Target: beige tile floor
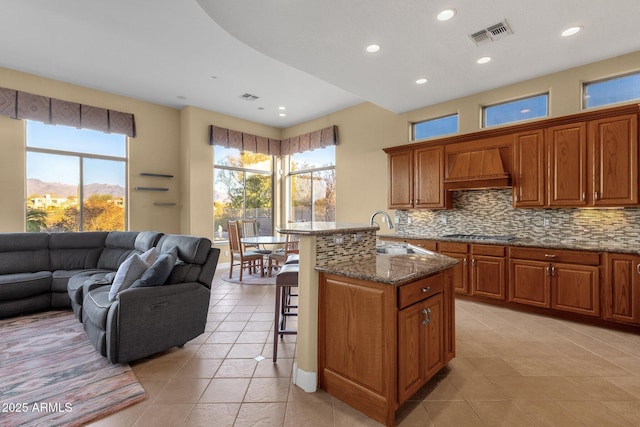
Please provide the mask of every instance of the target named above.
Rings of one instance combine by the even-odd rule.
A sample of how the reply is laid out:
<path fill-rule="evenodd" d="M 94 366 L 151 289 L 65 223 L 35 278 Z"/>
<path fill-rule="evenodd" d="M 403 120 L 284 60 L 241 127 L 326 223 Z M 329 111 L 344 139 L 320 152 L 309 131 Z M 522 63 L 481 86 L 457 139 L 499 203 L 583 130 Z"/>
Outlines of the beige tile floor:
<path fill-rule="evenodd" d="M 398 426 L 640 426 L 640 336 L 533 315 L 458 299 L 456 303 L 457 357 L 397 413 Z M 96 426 L 349 426 L 380 426 L 322 391 L 308 394 L 291 384 L 292 363 L 295 350 L 295 336 L 285 336 L 279 347 L 278 364 L 271 363 L 274 286 L 232 285 L 218 278 L 229 270 L 220 268 L 214 280 L 207 332 L 181 349 L 177 349 L 131 365 L 149 395 L 149 399 L 92 424 Z M 254 358 L 260 354 L 266 359 L 258 362 Z"/>

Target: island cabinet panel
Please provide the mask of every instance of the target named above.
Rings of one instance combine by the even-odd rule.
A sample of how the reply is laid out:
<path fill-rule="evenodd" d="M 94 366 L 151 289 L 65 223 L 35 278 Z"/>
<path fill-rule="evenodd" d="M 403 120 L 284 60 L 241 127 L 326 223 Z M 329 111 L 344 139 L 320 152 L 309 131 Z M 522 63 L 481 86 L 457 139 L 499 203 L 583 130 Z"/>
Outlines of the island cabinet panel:
<path fill-rule="evenodd" d="M 547 206 L 569 206 L 578 207 L 587 205 L 587 129 L 585 121 L 571 124 L 550 127 L 546 131 L 546 141 L 548 154 L 549 172 L 547 199 Z"/>
<path fill-rule="evenodd" d="M 603 316 L 605 319 L 634 324 L 640 324 L 640 256 L 627 254 L 619 254 L 612 253 L 607 254 L 606 269 L 606 277 L 604 289 L 603 304 Z"/>
<path fill-rule="evenodd" d="M 503 300 L 506 298 L 506 260 L 505 256 L 506 250 L 504 246 L 472 244 L 472 264 L 471 269 L 472 279 L 471 294 L 491 298 Z"/>
<path fill-rule="evenodd" d="M 514 138 L 514 156 L 513 197 L 513 204 L 515 208 L 532 207 L 541 207 L 545 205 L 545 166 L 546 162 L 544 144 L 544 131 L 540 129 L 528 132 L 515 133 Z"/>
<path fill-rule="evenodd" d="M 437 373 L 444 365 L 443 297 L 441 293 L 400 311 L 398 315 L 398 340 L 399 344 L 398 353 L 398 394 L 399 404 L 403 403 L 419 390 L 427 380 Z"/>
<path fill-rule="evenodd" d="M 318 304 L 318 364 L 319 386 L 330 394 L 370 417 L 388 426 L 395 425 L 395 411 L 455 356 L 454 305 L 451 270 L 447 269 L 424 278 L 398 286 L 373 282 L 326 273 L 320 273 Z"/>
<path fill-rule="evenodd" d="M 388 154 L 388 168 L 390 180 L 389 187 L 389 209 L 408 209 L 414 206 L 413 196 L 414 192 L 414 173 L 413 162 L 414 164 L 413 150 L 407 150 Z"/>
<path fill-rule="evenodd" d="M 593 151 L 593 188 L 592 195 L 594 206 L 617 206 L 636 205 L 638 201 L 638 127 L 637 113 L 615 117 L 589 121 L 589 134 L 590 146 Z"/>

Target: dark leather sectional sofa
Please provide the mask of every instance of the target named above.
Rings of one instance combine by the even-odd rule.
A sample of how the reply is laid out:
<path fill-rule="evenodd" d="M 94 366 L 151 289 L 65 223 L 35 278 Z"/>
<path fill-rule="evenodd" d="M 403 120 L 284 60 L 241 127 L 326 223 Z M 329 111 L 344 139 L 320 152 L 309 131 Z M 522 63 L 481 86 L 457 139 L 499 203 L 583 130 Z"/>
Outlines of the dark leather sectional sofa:
<path fill-rule="evenodd" d="M 44 310 L 71 309 L 82 323 L 89 339 L 97 350 L 112 363 L 124 363 L 146 357 L 174 346 L 180 346 L 204 332 L 208 309 L 211 285 L 218 261 L 220 250 L 212 247 L 209 239 L 184 235 L 166 234 L 148 231 L 106 232 L 18 233 L 0 233 L 0 319 Z M 132 287 L 122 291 L 111 301 L 108 296 L 113 278 L 121 265 L 131 256 L 144 253 L 154 246 L 160 254 L 172 251 L 177 254 L 177 260 L 167 280 L 154 286 Z"/>

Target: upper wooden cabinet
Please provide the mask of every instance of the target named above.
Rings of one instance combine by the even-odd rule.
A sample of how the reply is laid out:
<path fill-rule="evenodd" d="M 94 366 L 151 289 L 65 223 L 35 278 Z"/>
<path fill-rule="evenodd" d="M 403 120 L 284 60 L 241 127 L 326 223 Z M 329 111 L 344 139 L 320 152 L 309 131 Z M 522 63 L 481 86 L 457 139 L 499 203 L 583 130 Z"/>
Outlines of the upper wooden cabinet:
<path fill-rule="evenodd" d="M 446 208 L 451 206 L 451 194 L 447 195 L 443 188 L 442 182 L 444 175 L 444 146 L 438 146 L 426 148 L 420 148 L 413 150 L 405 150 L 388 154 L 389 182 L 389 209 L 426 208 Z"/>
<path fill-rule="evenodd" d="M 514 159 L 513 194 L 513 203 L 515 207 L 543 207 L 545 203 L 545 187 L 546 183 L 545 176 L 545 165 L 544 134 L 544 130 L 532 130 L 534 131 L 516 133 L 514 136 Z"/>
<path fill-rule="evenodd" d="M 546 131 L 547 160 L 548 164 L 547 205 L 555 207 L 567 206 L 576 207 L 587 205 L 587 145 L 586 126 L 584 122 L 550 127 Z"/>
<path fill-rule="evenodd" d="M 588 125 L 589 144 L 592 151 L 593 171 L 592 194 L 593 206 L 615 206 L 634 205 L 638 203 L 638 118 L 637 114 L 629 114 L 621 116 L 590 121 Z"/>

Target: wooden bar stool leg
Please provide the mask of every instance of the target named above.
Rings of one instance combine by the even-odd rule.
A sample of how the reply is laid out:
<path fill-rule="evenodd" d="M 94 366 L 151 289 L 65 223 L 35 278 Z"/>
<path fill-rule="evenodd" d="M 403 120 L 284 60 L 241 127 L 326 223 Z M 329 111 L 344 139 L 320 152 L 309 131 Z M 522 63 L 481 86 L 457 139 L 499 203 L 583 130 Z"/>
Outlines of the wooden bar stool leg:
<path fill-rule="evenodd" d="M 273 353 L 273 362 L 275 363 L 277 360 L 277 356 L 278 338 L 280 327 L 281 298 L 280 294 L 283 287 L 276 285 L 276 292 L 275 301 L 276 304 L 275 308 L 274 331 L 273 342 L 274 340 Z"/>

